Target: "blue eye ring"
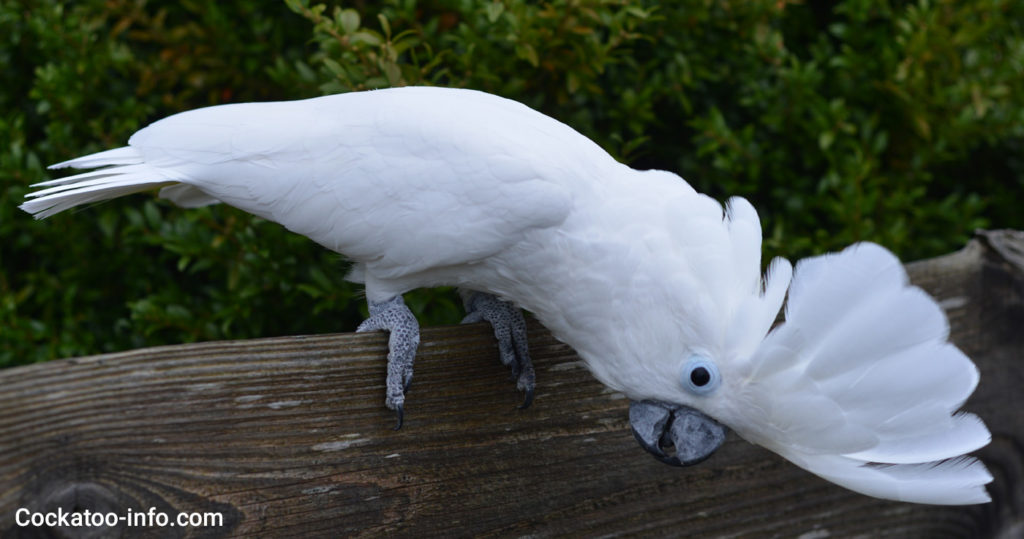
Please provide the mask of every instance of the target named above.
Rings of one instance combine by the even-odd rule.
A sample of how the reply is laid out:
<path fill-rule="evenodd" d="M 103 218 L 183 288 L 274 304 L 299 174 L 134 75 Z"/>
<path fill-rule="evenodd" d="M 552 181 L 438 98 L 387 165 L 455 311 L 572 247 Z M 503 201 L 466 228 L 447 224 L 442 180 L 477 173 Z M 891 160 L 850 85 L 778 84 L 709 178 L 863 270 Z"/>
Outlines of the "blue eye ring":
<path fill-rule="evenodd" d="M 693 354 L 684 365 L 680 373 L 680 381 L 684 388 L 695 395 L 706 396 L 714 393 L 721 384 L 721 376 L 717 367 L 710 359 L 703 355 Z"/>

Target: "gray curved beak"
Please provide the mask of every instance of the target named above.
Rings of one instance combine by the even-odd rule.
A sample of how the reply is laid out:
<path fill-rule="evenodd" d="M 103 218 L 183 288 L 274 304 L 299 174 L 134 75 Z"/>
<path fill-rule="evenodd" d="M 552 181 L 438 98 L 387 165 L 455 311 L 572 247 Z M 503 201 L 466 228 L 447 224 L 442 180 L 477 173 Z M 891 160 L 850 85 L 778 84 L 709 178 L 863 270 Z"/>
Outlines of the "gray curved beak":
<path fill-rule="evenodd" d="M 630 422 L 634 436 L 643 448 L 664 463 L 675 466 L 687 466 L 699 463 L 711 456 L 725 441 L 726 427 L 696 409 L 680 405 L 671 405 L 654 401 L 631 401 L 629 413 Z"/>

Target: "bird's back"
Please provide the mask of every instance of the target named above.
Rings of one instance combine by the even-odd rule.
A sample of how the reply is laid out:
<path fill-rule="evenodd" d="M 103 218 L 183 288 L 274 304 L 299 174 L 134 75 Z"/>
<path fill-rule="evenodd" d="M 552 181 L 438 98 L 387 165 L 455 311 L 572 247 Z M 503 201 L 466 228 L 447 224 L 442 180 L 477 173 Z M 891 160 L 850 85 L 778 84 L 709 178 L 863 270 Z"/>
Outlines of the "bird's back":
<path fill-rule="evenodd" d="M 553 226 L 565 219 L 573 202 L 570 193 L 610 168 L 621 166 L 597 145 L 565 125 L 516 102 L 476 91 L 417 87 L 335 95 L 299 101 L 226 105 L 181 113 L 155 123 L 133 135 L 129 144 L 143 154 L 146 163 L 221 201 L 279 223 L 357 261 L 386 278 L 442 266 L 472 262 L 488 257 L 516 242 L 529 229 Z"/>

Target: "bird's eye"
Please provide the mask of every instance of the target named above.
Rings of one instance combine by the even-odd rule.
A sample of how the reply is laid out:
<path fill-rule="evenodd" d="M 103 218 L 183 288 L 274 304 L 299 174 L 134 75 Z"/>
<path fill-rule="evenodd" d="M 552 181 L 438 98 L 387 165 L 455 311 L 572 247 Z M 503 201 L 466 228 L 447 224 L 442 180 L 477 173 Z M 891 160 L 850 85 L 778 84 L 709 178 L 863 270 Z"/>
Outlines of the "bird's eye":
<path fill-rule="evenodd" d="M 683 366 L 681 373 L 681 384 L 689 391 L 698 395 L 708 395 L 714 392 L 720 384 L 721 378 L 718 370 L 714 363 L 707 357 L 699 354 L 693 354 Z"/>

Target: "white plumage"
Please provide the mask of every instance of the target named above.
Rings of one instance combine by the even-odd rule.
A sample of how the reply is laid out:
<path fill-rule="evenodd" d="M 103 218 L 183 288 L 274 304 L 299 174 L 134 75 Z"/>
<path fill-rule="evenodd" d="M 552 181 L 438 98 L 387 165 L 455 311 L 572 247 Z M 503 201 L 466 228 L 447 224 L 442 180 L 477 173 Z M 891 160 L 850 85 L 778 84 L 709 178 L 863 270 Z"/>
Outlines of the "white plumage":
<path fill-rule="evenodd" d="M 789 291 L 785 321 L 771 332 L 741 371 L 734 372 L 732 392 L 719 415 L 704 409 L 733 427 L 743 437 L 773 450 L 809 471 L 859 492 L 888 498 L 929 503 L 981 503 L 989 500 L 983 485 L 992 479 L 979 460 L 959 457 L 988 443 L 991 436 L 978 416 L 956 412 L 978 384 L 979 374 L 972 362 L 949 341 L 946 317 L 937 303 L 920 289 L 908 285 L 906 273 L 895 256 L 877 245 L 862 242 L 838 253 L 800 261 Z"/>
<path fill-rule="evenodd" d="M 745 199 L 731 198 L 725 208 L 668 171 L 633 171 L 569 127 L 517 103 L 480 92 L 430 88 L 404 88 L 323 97 L 301 101 L 217 106 L 174 115 L 137 132 L 125 147 L 67 161 L 54 166 L 102 169 L 44 183 L 21 207 L 40 219 L 81 204 L 160 187 L 162 196 L 187 207 L 223 202 L 276 222 L 354 260 L 352 279 L 365 283 L 369 300 L 380 303 L 419 286 L 452 285 L 492 293 L 533 312 L 556 336 L 576 349 L 599 380 L 635 400 L 652 400 L 694 407 L 732 427 L 738 434 L 831 481 L 868 495 L 926 503 L 955 504 L 985 502 L 990 475 L 978 460 L 961 456 L 986 444 L 991 437 L 979 417 L 956 412 L 978 383 L 978 371 L 970 360 L 949 342 L 946 317 L 933 299 L 909 284 L 899 260 L 880 246 L 862 243 L 835 254 L 801 261 L 794 271 L 786 260 L 776 259 L 761 279 L 761 227 L 756 211 Z M 682 372 L 692 357 L 707 358 L 722 380 L 712 392 L 694 392 Z M 769 332 L 789 289 L 785 322 Z"/>

